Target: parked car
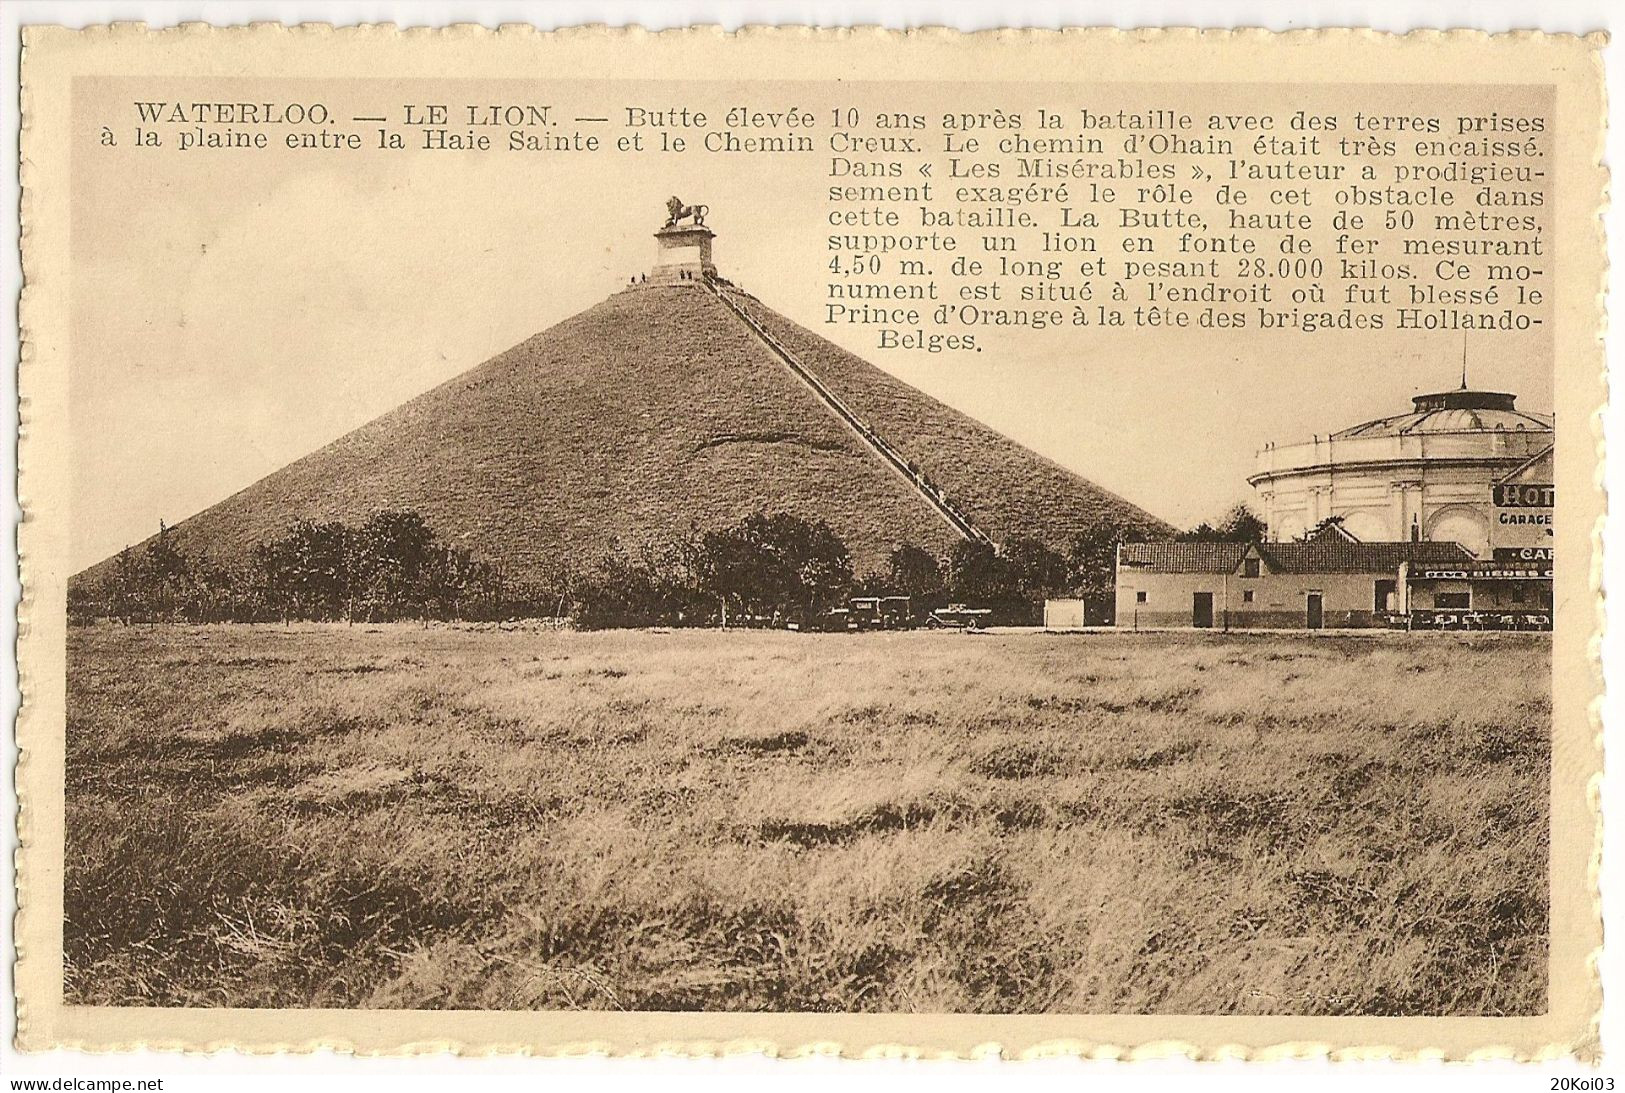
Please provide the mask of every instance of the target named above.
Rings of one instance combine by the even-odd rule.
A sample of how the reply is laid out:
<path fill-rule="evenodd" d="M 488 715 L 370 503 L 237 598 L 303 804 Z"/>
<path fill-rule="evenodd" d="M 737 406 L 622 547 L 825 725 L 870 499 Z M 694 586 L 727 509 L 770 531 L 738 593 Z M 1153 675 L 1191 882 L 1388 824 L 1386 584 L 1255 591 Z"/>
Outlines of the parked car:
<path fill-rule="evenodd" d="M 812 616 L 802 621 L 799 625 L 792 623 L 791 628 L 806 632 L 846 632 L 852 628 L 849 608 L 833 608 L 820 615 Z"/>
<path fill-rule="evenodd" d="M 992 613 L 991 609 L 970 607 L 964 604 L 950 604 L 945 607 L 932 611 L 927 621 L 927 626 L 934 629 L 949 629 L 980 630 L 985 626 Z"/>
<path fill-rule="evenodd" d="M 850 598 L 848 609 L 851 628 L 857 630 L 911 629 L 914 625 L 911 600 L 908 596 L 866 596 Z"/>

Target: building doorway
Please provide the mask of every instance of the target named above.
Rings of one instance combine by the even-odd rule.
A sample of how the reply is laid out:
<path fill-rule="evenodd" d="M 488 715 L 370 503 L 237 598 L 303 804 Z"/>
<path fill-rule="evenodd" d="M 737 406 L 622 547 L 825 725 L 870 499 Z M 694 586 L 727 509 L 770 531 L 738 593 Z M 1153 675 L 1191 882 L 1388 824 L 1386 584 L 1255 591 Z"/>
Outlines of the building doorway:
<path fill-rule="evenodd" d="M 1318 630 L 1323 628 L 1323 592 L 1309 592 L 1306 596 L 1306 614 L 1307 628 L 1311 630 Z"/>
<path fill-rule="evenodd" d="M 1393 580 L 1377 580 L 1374 584 L 1374 598 L 1373 611 L 1379 615 L 1396 609 L 1397 582 Z"/>
<path fill-rule="evenodd" d="M 1193 596 L 1193 614 L 1192 625 L 1196 628 L 1211 628 L 1213 624 L 1213 594 L 1209 592 L 1195 592 Z"/>

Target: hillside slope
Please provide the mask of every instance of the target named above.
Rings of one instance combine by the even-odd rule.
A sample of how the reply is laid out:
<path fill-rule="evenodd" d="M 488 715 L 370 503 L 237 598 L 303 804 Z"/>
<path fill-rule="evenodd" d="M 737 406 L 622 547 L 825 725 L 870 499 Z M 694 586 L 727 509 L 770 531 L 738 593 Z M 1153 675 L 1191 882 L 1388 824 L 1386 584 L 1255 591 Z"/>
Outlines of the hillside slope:
<path fill-rule="evenodd" d="M 753 296 L 735 289 L 731 296 L 881 433 L 906 449 L 930 478 L 944 486 L 952 499 L 983 530 L 999 541 L 1015 535 L 1032 535 L 1058 545 L 1106 520 L 1135 527 L 1151 535 L 1170 534 L 1171 526 L 1124 499 L 1088 481 L 767 308 Z"/>
<path fill-rule="evenodd" d="M 903 477 L 879 458 L 716 297 L 696 286 L 628 289 L 456 377 L 177 525 L 177 545 L 222 559 L 241 556 L 300 517 L 358 522 L 383 509 L 417 509 L 441 535 L 519 575 L 558 555 L 590 556 L 616 538 L 630 545 L 667 538 L 688 528 L 723 526 L 759 510 L 783 510 L 828 521 L 848 542 L 860 567 L 874 565 L 902 541 L 945 552 L 958 535 Z M 1160 528 L 1154 518 L 803 330 L 749 297 L 739 296 L 755 314 L 914 459 L 995 535 L 1034 534 L 1057 541 L 1097 519 L 1114 518 Z"/>

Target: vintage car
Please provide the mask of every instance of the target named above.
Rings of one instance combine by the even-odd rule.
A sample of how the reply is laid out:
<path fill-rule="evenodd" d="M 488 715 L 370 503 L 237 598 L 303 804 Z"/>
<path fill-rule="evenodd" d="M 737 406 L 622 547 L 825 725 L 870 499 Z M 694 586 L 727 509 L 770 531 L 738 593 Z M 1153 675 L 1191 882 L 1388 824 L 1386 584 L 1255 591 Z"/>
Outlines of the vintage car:
<path fill-rule="evenodd" d="M 991 609 L 970 607 L 964 604 L 949 604 L 930 613 L 926 625 L 934 629 L 949 629 L 980 630 L 986 625 L 989 617 L 992 613 Z"/>
<path fill-rule="evenodd" d="M 914 624 L 910 598 L 906 596 L 866 596 L 850 598 L 848 608 L 851 630 L 869 630 L 910 629 Z"/>
<path fill-rule="evenodd" d="M 912 611 L 910 598 L 905 596 L 860 596 L 850 598 L 846 606 L 833 608 L 798 623 L 791 623 L 789 628 L 807 632 L 852 632 L 876 630 L 911 629 L 916 625 Z"/>

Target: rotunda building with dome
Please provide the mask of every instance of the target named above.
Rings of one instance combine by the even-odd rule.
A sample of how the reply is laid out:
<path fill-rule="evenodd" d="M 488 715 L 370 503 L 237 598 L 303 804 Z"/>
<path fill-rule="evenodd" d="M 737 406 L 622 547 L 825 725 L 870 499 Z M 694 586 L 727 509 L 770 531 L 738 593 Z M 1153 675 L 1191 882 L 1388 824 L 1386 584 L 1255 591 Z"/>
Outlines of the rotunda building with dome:
<path fill-rule="evenodd" d="M 1334 516 L 1348 535 L 1365 542 L 1412 540 L 1457 542 L 1480 558 L 1488 556 L 1493 518 L 1492 487 L 1553 446 L 1554 418 L 1518 409 L 1512 393 L 1460 389 L 1416 396 L 1409 412 L 1373 420 L 1298 443 L 1270 444 L 1258 452 L 1255 472 L 1247 480 L 1256 490 L 1271 540 L 1289 542 Z"/>

